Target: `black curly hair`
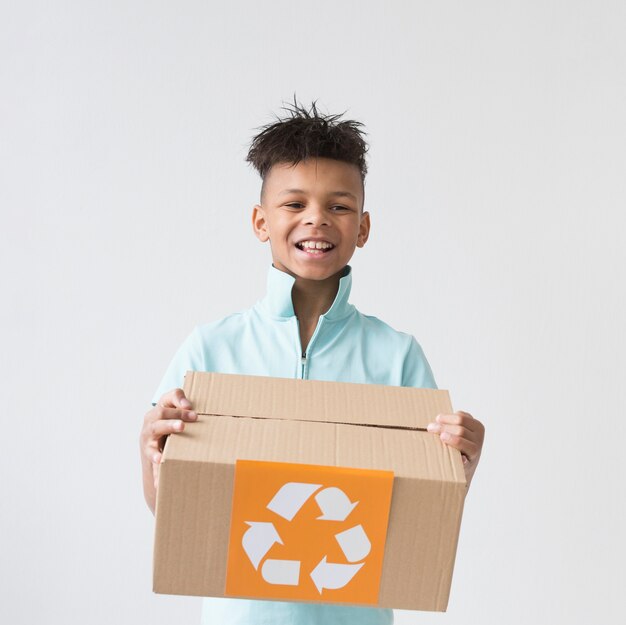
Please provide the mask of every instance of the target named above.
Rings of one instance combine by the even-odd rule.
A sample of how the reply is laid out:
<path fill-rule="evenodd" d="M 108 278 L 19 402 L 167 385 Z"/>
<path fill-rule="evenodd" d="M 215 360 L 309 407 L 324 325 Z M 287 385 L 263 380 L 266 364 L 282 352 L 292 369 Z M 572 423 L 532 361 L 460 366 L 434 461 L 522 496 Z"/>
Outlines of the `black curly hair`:
<path fill-rule="evenodd" d="M 256 170 L 264 181 L 271 167 L 278 163 L 290 163 L 295 165 L 308 158 L 321 157 L 330 158 L 358 166 L 363 182 L 367 172 L 367 166 L 365 158 L 368 146 L 364 139 L 363 123 L 352 120 L 341 120 L 342 114 L 320 114 L 314 101 L 308 109 L 296 100 L 294 94 L 294 102 L 281 107 L 287 114 L 283 117 L 276 116 L 276 121 L 261 127 L 258 133 L 253 139 L 246 159 Z"/>

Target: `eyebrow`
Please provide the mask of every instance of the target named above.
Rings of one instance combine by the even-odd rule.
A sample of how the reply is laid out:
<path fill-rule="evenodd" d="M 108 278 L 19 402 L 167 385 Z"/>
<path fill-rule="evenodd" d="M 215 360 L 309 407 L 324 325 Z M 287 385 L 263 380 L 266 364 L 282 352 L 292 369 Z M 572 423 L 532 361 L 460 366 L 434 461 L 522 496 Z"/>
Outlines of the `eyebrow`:
<path fill-rule="evenodd" d="M 329 194 L 330 196 L 339 197 L 349 197 L 357 201 L 357 197 L 353 193 L 346 191 L 334 191 Z M 293 193 L 299 193 L 306 194 L 306 190 L 295 188 L 290 188 L 280 192 L 278 196 Z"/>

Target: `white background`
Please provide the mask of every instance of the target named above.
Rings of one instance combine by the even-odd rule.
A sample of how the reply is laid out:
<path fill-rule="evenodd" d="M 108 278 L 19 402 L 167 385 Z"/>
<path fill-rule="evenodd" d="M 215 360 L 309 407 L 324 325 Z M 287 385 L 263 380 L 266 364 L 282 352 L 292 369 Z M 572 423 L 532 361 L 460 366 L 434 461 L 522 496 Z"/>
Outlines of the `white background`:
<path fill-rule="evenodd" d="M 0 11 L 0 200 L 2 447 L 0 458 L 0 622 L 10 624 L 199 623 L 200 600 L 151 594 L 152 518 L 142 499 L 138 446 L 141 421 L 170 357 L 193 326 L 250 306 L 264 293 L 270 251 L 252 236 L 249 213 L 258 196 L 259 178 L 244 162 L 249 138 L 292 96 L 365 122 L 371 146 L 366 201 L 374 225 L 369 243 L 354 256 L 353 304 L 418 337 L 441 387 L 450 389 L 455 407 L 470 411 L 487 425 L 486 447 L 466 504 L 448 613 L 397 612 L 396 623 L 466 625 L 623 623 L 624 543 L 625 266 L 623 214 L 626 204 L 626 8 L 622 1 L 293 2 L 3 2 Z"/>

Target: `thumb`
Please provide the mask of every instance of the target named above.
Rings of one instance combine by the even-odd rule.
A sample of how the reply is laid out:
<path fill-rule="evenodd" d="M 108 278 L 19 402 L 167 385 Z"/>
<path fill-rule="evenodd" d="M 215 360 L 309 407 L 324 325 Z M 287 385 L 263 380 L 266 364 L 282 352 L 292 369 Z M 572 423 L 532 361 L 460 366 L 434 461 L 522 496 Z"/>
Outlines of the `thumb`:
<path fill-rule="evenodd" d="M 179 388 L 176 388 L 163 395 L 158 402 L 162 407 L 173 408 L 191 409 L 192 405 L 190 401 L 186 398 L 183 390 Z"/>

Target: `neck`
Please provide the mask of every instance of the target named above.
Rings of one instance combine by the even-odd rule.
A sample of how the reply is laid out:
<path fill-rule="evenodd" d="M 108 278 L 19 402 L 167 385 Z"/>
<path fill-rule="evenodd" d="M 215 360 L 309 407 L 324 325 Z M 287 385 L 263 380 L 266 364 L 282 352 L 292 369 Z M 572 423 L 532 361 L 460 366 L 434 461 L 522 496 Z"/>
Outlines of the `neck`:
<path fill-rule="evenodd" d="M 337 294 L 342 271 L 325 280 L 318 281 L 296 278 L 292 291 L 292 300 L 295 314 L 301 324 L 311 325 L 315 326 L 320 315 L 324 314 L 330 309 Z"/>

